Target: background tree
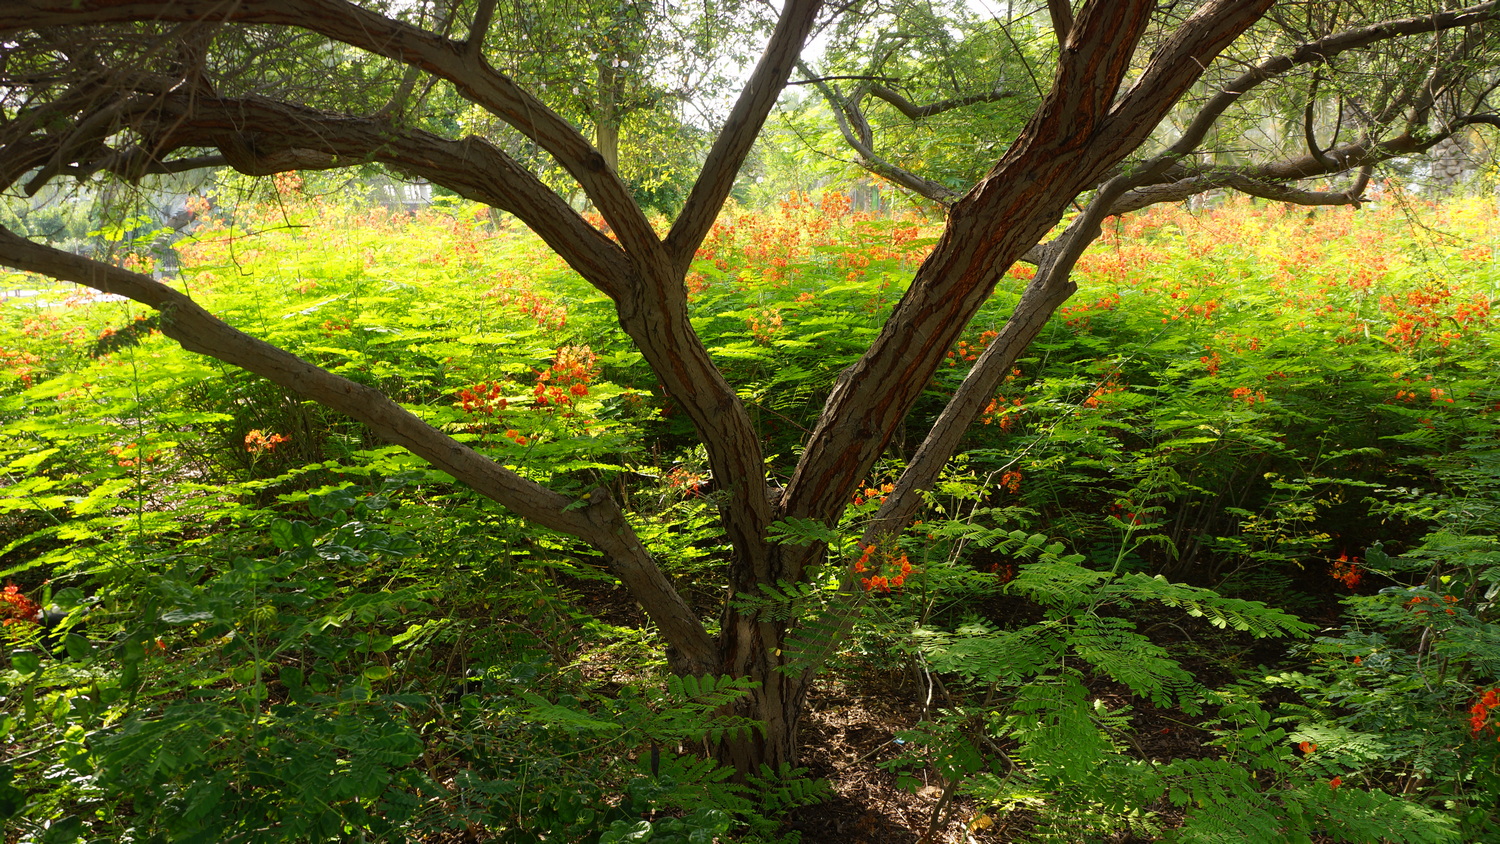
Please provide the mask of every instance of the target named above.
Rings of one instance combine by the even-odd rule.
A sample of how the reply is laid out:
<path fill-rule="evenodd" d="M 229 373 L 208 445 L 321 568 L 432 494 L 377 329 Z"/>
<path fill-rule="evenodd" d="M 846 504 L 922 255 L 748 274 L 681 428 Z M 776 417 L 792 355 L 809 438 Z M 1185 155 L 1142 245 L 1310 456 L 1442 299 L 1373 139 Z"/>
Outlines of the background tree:
<path fill-rule="evenodd" d="M 549 490 L 451 438 L 379 392 L 326 371 L 221 321 L 171 285 L 0 230 L 0 263 L 128 297 L 160 311 L 162 331 L 186 347 L 256 373 L 299 395 L 347 414 L 526 519 L 592 545 L 658 626 L 673 670 L 684 675 L 725 674 L 759 681 L 744 711 L 764 724 L 763 733 L 725 743 L 720 754 L 744 771 L 794 760 L 798 720 L 810 681 L 839 626 L 818 621 L 798 643 L 792 621 L 755 600 L 797 588 L 828 562 L 822 544 L 781 544 L 770 539 L 777 522 L 834 525 L 953 345 L 1009 265 L 1038 245 L 1078 196 L 1091 191 L 1088 210 L 1039 252 L 1042 268 L 991 352 L 1012 360 L 1072 290 L 1065 272 L 1106 214 L 1198 184 L 1254 183 L 1261 194 L 1288 193 L 1281 180 L 1364 166 L 1385 154 L 1423 149 L 1425 134 L 1368 135 L 1268 169 L 1196 166 L 1191 155 L 1219 117 L 1247 91 L 1347 52 L 1412 37 L 1446 46 L 1425 87 L 1370 111 L 1373 116 L 1413 116 L 1412 126 L 1428 126 L 1445 91 L 1462 89 L 1449 76 L 1488 42 L 1496 3 L 1341 29 L 1252 64 L 1215 61 L 1273 9 L 1271 0 L 1212 0 L 1189 7 L 1136 0 L 1090 0 L 1076 12 L 1051 4 L 1059 57 L 1009 148 L 967 192 L 948 198 L 948 227 L 868 351 L 839 376 L 796 464 L 768 469 L 753 419 L 692 328 L 684 277 L 822 10 L 818 0 L 788 0 L 668 233 L 659 236 L 605 153 L 549 103 L 557 96 L 498 69 L 486 55 L 496 5 L 362 6 L 334 0 L 250 0 L 222 7 L 163 2 L 73 3 L 25 0 L 0 4 L 0 36 L 7 44 L 0 76 L 0 183 L 33 192 L 54 179 L 105 172 L 125 178 L 222 165 L 253 175 L 380 164 L 515 215 L 616 306 L 620 323 L 701 439 L 717 488 L 722 528 L 731 552 L 719 632 L 715 637 L 672 585 L 619 506 L 602 487 L 575 498 Z M 517 156 L 483 138 L 454 132 L 420 107 L 427 80 L 507 125 L 556 162 L 609 225 L 610 236 L 593 227 Z M 995 359 L 980 363 L 904 474 L 870 537 L 899 528 L 993 385 L 983 385 Z M 1202 98 L 1179 140 L 1155 149 L 1155 135 L 1189 95 Z"/>

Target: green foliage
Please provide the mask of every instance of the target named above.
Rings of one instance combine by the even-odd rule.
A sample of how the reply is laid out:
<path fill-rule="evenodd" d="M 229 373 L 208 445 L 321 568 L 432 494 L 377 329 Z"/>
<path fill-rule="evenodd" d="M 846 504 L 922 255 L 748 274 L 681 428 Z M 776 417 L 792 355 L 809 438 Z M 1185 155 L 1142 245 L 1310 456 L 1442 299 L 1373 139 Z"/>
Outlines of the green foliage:
<path fill-rule="evenodd" d="M 806 577 L 735 595 L 740 609 L 791 628 L 782 644 L 787 673 L 828 663 L 848 677 L 904 666 L 925 678 L 932 703 L 886 762 L 905 783 L 929 780 L 1049 839 L 1072 841 L 1127 834 L 1188 840 L 1483 840 L 1495 834 L 1496 752 L 1484 693 L 1500 686 L 1500 634 L 1493 628 L 1497 549 L 1492 263 L 1463 256 L 1493 235 L 1474 205 L 1417 210 L 1472 241 L 1420 241 L 1394 212 L 1289 218 L 1255 205 L 1231 205 L 1203 218 L 1166 208 L 1119 224 L 1079 271 L 1082 290 L 1005 382 L 910 531 L 865 547 L 856 542 L 910 448 L 1019 295 L 1009 279 L 940 372 L 888 457 L 836 525 L 786 518 L 767 537 L 785 548 L 826 548 Z M 63 634 L 47 642 L 33 625 L 7 624 L 0 727 L 17 751 L 0 769 L 0 810 L 24 840 L 204 835 L 262 840 L 415 839 L 480 830 L 502 839 L 676 840 L 773 835 L 785 810 L 829 793 L 799 770 L 769 771 L 742 784 L 702 757 L 705 746 L 752 735 L 757 725 L 732 711 L 753 689 L 741 679 L 668 677 L 656 635 L 611 601 L 617 581 L 585 547 L 528 526 L 355 425 L 257 379 L 181 352 L 130 304 L 77 297 L 20 279 L 41 295 L 0 303 L 0 573 L 28 600 L 68 612 Z M 330 207 L 316 185 L 284 183 L 275 208 L 237 202 L 228 186 L 182 242 L 180 286 L 243 328 L 395 398 L 464 442 L 572 495 L 605 486 L 695 607 L 722 594 L 721 479 L 596 292 L 493 214 L 450 200 L 411 216 Z M 687 280 L 693 321 L 755 418 L 773 472 L 800 447 L 838 373 L 860 353 L 932 240 L 928 222 L 851 213 L 844 196 L 802 197 L 725 218 L 704 245 Z M 122 250 L 139 231 L 116 220 Z"/>

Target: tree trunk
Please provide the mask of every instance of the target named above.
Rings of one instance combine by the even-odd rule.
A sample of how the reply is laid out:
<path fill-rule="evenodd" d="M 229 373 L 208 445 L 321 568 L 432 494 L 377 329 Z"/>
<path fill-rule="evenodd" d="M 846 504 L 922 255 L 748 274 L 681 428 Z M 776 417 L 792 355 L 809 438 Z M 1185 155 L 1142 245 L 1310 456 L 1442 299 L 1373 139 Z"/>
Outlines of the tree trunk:
<path fill-rule="evenodd" d="M 798 756 L 800 719 L 803 713 L 807 685 L 798 672 L 789 671 L 789 656 L 786 648 L 787 624 L 783 621 L 735 614 L 721 644 L 730 674 L 758 679 L 759 685 L 736 710 L 736 714 L 753 719 L 760 725 L 758 731 L 728 736 L 714 751 L 719 760 L 732 767 L 740 778 L 769 768 L 773 772 L 795 764 Z"/>

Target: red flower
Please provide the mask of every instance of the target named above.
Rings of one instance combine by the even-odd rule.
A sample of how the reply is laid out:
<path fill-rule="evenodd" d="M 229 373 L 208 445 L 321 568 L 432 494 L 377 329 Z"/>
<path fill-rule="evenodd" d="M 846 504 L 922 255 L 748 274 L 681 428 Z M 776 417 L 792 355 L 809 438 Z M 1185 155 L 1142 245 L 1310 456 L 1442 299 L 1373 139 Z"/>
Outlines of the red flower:
<path fill-rule="evenodd" d="M 1480 699 L 1471 706 L 1469 722 L 1472 736 L 1477 738 L 1481 731 L 1490 727 L 1488 723 L 1490 711 L 1500 706 L 1500 688 L 1492 688 L 1484 693 Z"/>
<path fill-rule="evenodd" d="M 0 623 L 8 625 L 19 623 L 36 623 L 38 615 L 41 609 L 39 605 L 26 596 L 20 593 L 20 588 L 14 584 L 8 584 L 0 593 Z"/>

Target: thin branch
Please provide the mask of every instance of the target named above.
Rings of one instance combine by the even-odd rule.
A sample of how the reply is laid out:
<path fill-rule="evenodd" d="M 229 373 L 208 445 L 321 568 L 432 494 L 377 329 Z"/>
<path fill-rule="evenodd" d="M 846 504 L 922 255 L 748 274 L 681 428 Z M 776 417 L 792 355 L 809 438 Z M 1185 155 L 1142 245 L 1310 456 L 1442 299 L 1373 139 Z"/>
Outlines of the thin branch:
<path fill-rule="evenodd" d="M 980 103 L 994 102 L 1019 96 L 1016 92 L 1005 90 L 996 90 L 950 98 L 924 105 L 917 105 L 911 102 L 889 87 L 882 85 L 873 85 L 866 89 L 869 94 L 887 102 L 912 121 L 916 121 L 952 110 Z"/>
<path fill-rule="evenodd" d="M 894 77 L 871 75 L 859 75 L 825 75 L 790 81 L 787 83 L 787 87 L 807 85 L 814 85 L 834 81 L 863 81 L 893 83 L 901 81 Z M 798 68 L 804 72 L 809 72 L 806 67 L 799 62 Z"/>
<path fill-rule="evenodd" d="M 1305 143 L 1311 156 L 1322 165 L 1330 167 L 1337 167 L 1334 163 L 1325 156 L 1325 151 L 1321 149 L 1316 139 L 1314 123 L 1314 118 L 1317 101 L 1316 96 L 1321 77 L 1320 71 L 1315 70 L 1311 82 L 1307 105 L 1304 111 L 1303 129 Z"/>
<path fill-rule="evenodd" d="M 863 168 L 891 182 L 944 207 L 948 207 L 960 197 L 958 193 L 937 182 L 927 179 L 891 163 L 876 153 L 873 147 L 871 131 L 868 122 L 854 100 L 842 96 L 830 86 L 821 81 L 814 81 L 815 85 L 831 109 L 837 126 L 845 141 L 857 154 L 856 163 Z"/>

